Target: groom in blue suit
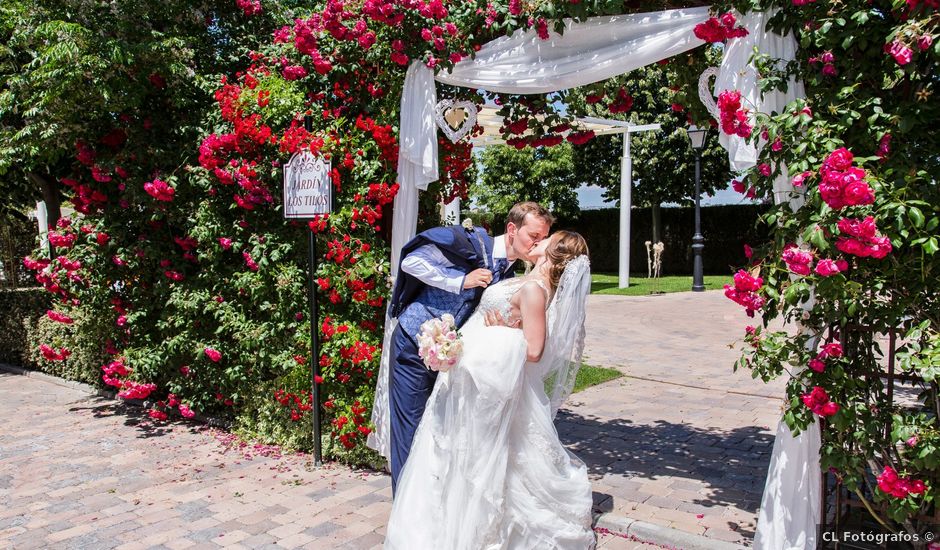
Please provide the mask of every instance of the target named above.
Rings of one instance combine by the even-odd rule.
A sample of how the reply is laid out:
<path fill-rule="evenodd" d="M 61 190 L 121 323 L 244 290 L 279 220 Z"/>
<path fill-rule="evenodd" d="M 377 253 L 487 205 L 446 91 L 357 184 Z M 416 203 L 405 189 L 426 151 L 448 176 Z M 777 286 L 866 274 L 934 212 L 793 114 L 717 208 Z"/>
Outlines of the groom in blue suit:
<path fill-rule="evenodd" d="M 391 317 L 398 317 L 398 324 L 392 336 L 390 360 L 391 376 L 390 386 L 391 464 L 393 493 L 410 451 L 413 439 L 438 373 L 428 369 L 418 354 L 417 336 L 424 322 L 448 313 L 454 316 L 456 325 L 460 327 L 470 316 L 478 304 L 485 288 L 513 275 L 512 264 L 518 259 L 529 260 L 532 249 L 547 236 L 554 219 L 547 209 L 533 202 L 522 202 L 513 206 L 508 215 L 505 234 L 492 238 L 482 229 L 459 226 L 439 227 L 422 232 L 403 247 L 400 257 L 401 262 L 390 306 Z"/>

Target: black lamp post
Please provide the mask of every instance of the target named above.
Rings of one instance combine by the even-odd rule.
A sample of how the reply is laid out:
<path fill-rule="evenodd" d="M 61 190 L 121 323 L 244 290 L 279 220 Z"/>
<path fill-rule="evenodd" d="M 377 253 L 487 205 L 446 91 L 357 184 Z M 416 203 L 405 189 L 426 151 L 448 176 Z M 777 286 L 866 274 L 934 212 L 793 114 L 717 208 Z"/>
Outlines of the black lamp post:
<path fill-rule="evenodd" d="M 691 291 L 700 292 L 705 290 L 703 275 L 703 265 L 702 254 L 704 247 L 704 239 L 701 234 L 700 223 L 700 184 L 701 162 L 701 152 L 704 147 L 707 135 L 707 129 L 700 129 L 693 125 L 686 129 L 692 148 L 695 153 L 695 232 L 692 239 L 693 262 L 693 281 Z"/>

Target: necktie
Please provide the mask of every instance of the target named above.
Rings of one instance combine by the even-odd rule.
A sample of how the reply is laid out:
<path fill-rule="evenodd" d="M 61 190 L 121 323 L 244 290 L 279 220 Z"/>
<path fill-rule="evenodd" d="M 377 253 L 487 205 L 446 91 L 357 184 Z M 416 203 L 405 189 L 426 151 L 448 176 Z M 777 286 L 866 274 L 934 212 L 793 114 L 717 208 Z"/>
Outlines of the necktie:
<path fill-rule="evenodd" d="M 506 269 L 508 265 L 507 259 L 503 258 L 498 258 L 500 259 L 495 259 L 494 264 L 494 273 L 501 279 L 505 274 Z"/>

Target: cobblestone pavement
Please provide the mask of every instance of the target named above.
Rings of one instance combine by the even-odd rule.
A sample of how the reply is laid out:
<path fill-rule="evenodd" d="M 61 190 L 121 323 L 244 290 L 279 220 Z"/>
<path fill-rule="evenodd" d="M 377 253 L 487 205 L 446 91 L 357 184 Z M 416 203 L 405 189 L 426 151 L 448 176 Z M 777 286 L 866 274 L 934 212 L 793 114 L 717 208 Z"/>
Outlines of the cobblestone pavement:
<path fill-rule="evenodd" d="M 741 308 L 725 298 L 721 292 L 671 294 L 645 297 L 592 296 L 588 313 L 585 363 L 617 367 L 627 377 L 577 393 L 559 417 L 558 428 L 564 442 L 587 463 L 592 476 L 596 502 L 603 511 L 728 542 L 750 545 L 785 389 L 783 381 L 768 384 L 752 379 L 748 371 L 731 372 L 748 321 Z"/>
<path fill-rule="evenodd" d="M 380 548 L 390 507 L 390 482 L 385 474 L 330 465 L 316 470 L 303 455 L 280 455 L 275 449 L 242 445 L 224 432 L 183 422 L 155 426 L 140 410 L 34 378 L 0 373 L 0 548 L 266 548 L 365 549 Z M 562 439 L 589 465 L 598 509 L 708 537 L 747 544 L 752 533 L 776 421 L 782 386 L 765 386 L 729 369 L 738 352 L 725 347 L 743 333 L 744 315 L 717 292 L 640 298 L 593 296 L 590 300 L 587 363 L 619 367 L 628 377 L 578 393 L 557 421 Z M 599 549 L 654 549 L 660 547 L 614 534 L 600 534 Z"/>

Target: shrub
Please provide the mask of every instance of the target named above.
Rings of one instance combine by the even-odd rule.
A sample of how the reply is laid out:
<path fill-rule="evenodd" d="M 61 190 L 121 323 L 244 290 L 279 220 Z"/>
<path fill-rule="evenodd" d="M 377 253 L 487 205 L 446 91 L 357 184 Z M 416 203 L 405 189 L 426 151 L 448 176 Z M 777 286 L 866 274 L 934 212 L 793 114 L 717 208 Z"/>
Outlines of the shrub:
<path fill-rule="evenodd" d="M 36 326 L 45 315 L 51 301 L 51 296 L 40 287 L 0 290 L 0 311 L 4 312 L 0 319 L 0 362 L 36 369 L 39 365 L 31 357 L 32 340 L 30 336 Z"/>

